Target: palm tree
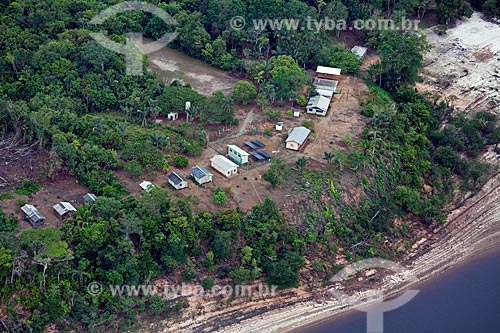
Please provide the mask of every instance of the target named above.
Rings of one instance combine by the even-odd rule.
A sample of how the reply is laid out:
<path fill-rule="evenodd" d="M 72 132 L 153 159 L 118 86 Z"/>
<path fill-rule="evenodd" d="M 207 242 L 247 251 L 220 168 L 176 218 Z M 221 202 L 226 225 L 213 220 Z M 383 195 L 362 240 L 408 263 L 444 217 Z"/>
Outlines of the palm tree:
<path fill-rule="evenodd" d="M 128 125 L 129 124 L 125 121 L 118 123 L 118 127 L 120 131 L 121 138 L 121 142 L 123 145 L 125 137 L 126 133 L 126 129 Z"/>
<path fill-rule="evenodd" d="M 296 164 L 301 170 L 306 167 L 308 162 L 307 158 L 303 157 L 300 157 L 296 162 Z"/>
<path fill-rule="evenodd" d="M 327 163 L 330 164 L 334 157 L 334 154 L 331 152 L 324 152 L 324 156 L 323 159 L 327 160 Z"/>
<path fill-rule="evenodd" d="M 141 127 L 146 127 L 147 123 L 147 117 L 149 112 L 147 110 L 143 110 L 139 109 L 135 111 L 142 117 Z"/>
<path fill-rule="evenodd" d="M 192 106 L 186 110 L 187 119 L 186 117 L 186 119 L 188 123 L 191 117 L 191 121 L 193 121 L 198 115 L 200 111 L 199 108 L 194 105 L 190 105 Z"/>

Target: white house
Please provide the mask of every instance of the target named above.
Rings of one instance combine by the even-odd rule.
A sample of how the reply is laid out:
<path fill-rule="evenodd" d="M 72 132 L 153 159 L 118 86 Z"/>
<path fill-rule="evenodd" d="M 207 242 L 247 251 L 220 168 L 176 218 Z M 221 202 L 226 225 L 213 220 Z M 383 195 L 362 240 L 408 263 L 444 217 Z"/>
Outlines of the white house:
<path fill-rule="evenodd" d="M 183 189 L 188 187 L 188 182 L 186 178 L 185 178 L 181 175 L 175 172 L 173 172 L 166 178 L 168 178 L 168 182 L 177 190 Z"/>
<path fill-rule="evenodd" d="M 215 155 L 211 160 L 211 166 L 222 174 L 227 177 L 230 177 L 237 174 L 238 169 L 238 165 L 233 162 L 222 155 Z"/>
<path fill-rule="evenodd" d="M 231 160 L 235 162 L 239 165 L 242 165 L 248 163 L 249 155 L 248 153 L 239 147 L 235 145 L 228 145 L 228 155 Z"/>
<path fill-rule="evenodd" d="M 305 127 L 300 126 L 302 127 L 297 127 L 293 128 L 289 134 L 288 138 L 286 140 L 286 148 L 289 149 L 299 151 L 303 146 L 308 137 L 311 132 L 310 130 Z"/>
<path fill-rule="evenodd" d="M 196 166 L 191 169 L 191 177 L 200 185 L 210 182 L 212 182 L 213 176 L 213 174 L 208 170 L 204 167 L 200 166 Z"/>
<path fill-rule="evenodd" d="M 331 100 L 332 99 L 321 95 L 317 95 L 312 97 L 311 97 L 306 107 L 308 115 L 309 114 L 314 114 L 324 116 L 326 116 Z"/>
<path fill-rule="evenodd" d="M 336 91 L 338 85 L 338 81 L 325 79 L 315 78 L 314 81 L 313 85 L 317 93 L 323 96 L 330 98 L 332 98 L 332 97 Z"/>
<path fill-rule="evenodd" d="M 67 202 L 59 202 L 59 203 L 53 206 L 54 211 L 57 213 L 58 217 L 62 218 L 64 217 L 71 212 L 75 212 L 77 210 L 76 209 L 71 203 Z"/>
<path fill-rule="evenodd" d="M 323 66 L 318 66 L 316 71 L 318 79 L 319 78 L 334 80 L 340 80 L 341 74 L 341 70 L 340 68 L 336 68 Z"/>
<path fill-rule="evenodd" d="M 144 181 L 140 183 L 140 187 L 147 192 L 150 192 L 155 186 L 155 185 L 148 181 Z"/>

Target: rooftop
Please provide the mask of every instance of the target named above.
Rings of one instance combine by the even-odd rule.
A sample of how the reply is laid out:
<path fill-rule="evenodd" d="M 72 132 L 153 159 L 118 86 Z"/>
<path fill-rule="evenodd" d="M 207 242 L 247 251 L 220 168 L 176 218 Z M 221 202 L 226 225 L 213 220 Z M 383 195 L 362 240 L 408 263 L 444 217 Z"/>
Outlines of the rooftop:
<path fill-rule="evenodd" d="M 172 181 L 175 185 L 178 185 L 184 182 L 188 180 L 182 176 L 183 175 L 177 174 L 175 171 L 168 176 L 168 179 Z"/>
<path fill-rule="evenodd" d="M 368 48 L 360 46 L 354 46 L 351 50 L 352 53 L 355 54 L 358 59 L 363 59 L 366 54 L 368 50 Z"/>
<path fill-rule="evenodd" d="M 324 111 L 325 113 L 328 109 L 331 101 L 331 99 L 321 95 L 318 95 L 311 97 L 308 103 L 307 107 L 309 108 L 314 107 Z"/>
<path fill-rule="evenodd" d="M 31 219 L 29 220 L 36 221 L 45 220 L 45 218 L 33 205 L 27 204 L 23 206 L 22 205 L 21 210 Z"/>
<path fill-rule="evenodd" d="M 228 145 L 228 148 L 230 148 L 236 152 L 244 156 L 249 156 L 249 154 L 245 151 L 239 147 L 235 145 Z"/>
<path fill-rule="evenodd" d="M 52 207 L 56 210 L 57 213 L 62 216 L 71 211 L 73 212 L 77 210 L 76 209 L 71 203 L 67 202 L 60 202 Z"/>
<path fill-rule="evenodd" d="M 155 185 L 148 181 L 144 181 L 140 183 L 140 187 L 144 190 L 148 192 L 152 190 L 151 189 L 155 187 Z"/>
<path fill-rule="evenodd" d="M 293 128 L 289 134 L 288 139 L 287 137 L 286 142 L 295 142 L 301 145 L 303 144 L 311 132 L 310 130 L 305 127 L 301 126 L 302 127 L 297 127 Z"/>
<path fill-rule="evenodd" d="M 337 75 L 337 76 L 341 75 L 341 70 L 340 68 L 336 68 L 323 66 L 318 66 L 316 72 L 322 74 Z"/>
<path fill-rule="evenodd" d="M 195 176 L 194 177 L 199 179 L 204 177 L 207 176 L 213 176 L 213 173 L 212 173 L 204 167 L 202 166 L 196 166 L 191 169 L 191 175 Z"/>

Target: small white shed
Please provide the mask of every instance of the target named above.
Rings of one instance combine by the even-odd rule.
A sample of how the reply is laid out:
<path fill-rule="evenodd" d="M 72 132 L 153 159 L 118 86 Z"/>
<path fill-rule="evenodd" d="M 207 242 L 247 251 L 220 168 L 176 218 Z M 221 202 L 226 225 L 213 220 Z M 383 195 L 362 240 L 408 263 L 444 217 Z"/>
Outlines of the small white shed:
<path fill-rule="evenodd" d="M 150 192 L 155 186 L 154 184 L 148 181 L 144 181 L 140 183 L 140 187 L 147 192 Z"/>
<path fill-rule="evenodd" d="M 200 185 L 210 182 L 212 182 L 213 176 L 213 174 L 203 166 L 196 166 L 191 169 L 191 177 Z"/>
<path fill-rule="evenodd" d="M 277 124 L 276 122 L 275 129 L 278 131 L 282 131 L 283 129 L 283 127 L 284 123 L 282 122 L 278 122 Z"/>
<path fill-rule="evenodd" d="M 175 172 L 173 172 L 166 178 L 168 178 L 168 182 L 177 190 L 183 189 L 188 187 L 188 182 L 186 178 L 185 178 L 181 175 Z"/>
<path fill-rule="evenodd" d="M 211 166 L 216 170 L 225 176 L 229 178 L 230 177 L 237 174 L 238 169 L 238 165 L 233 162 L 224 156 L 222 155 L 215 155 L 211 160 Z"/>

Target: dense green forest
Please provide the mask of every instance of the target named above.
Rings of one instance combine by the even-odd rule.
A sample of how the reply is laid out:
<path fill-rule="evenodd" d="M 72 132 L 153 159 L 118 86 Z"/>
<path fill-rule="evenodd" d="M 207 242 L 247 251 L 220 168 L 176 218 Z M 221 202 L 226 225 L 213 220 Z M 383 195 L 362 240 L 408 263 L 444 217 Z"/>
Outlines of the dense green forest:
<path fill-rule="evenodd" d="M 496 116 L 480 112 L 472 116 L 454 113 L 448 104 L 419 94 L 411 87 L 418 79 L 427 45 L 424 38 L 400 31 L 361 31 L 360 36 L 381 55 L 381 62 L 363 74 L 370 83 L 370 97 L 360 102 L 369 121 L 360 142 L 347 142 L 349 153 L 338 150 L 324 153 L 328 166 L 319 172 L 311 170 L 305 157 L 289 165 L 276 158 L 264 176 L 275 188 L 303 191 L 305 200 L 296 210 L 297 222 L 286 218 L 278 205 L 269 199 L 247 212 L 236 209 L 197 213 L 192 209 L 193 197 L 171 197 L 160 187 L 137 198 L 131 197 L 114 172 L 123 169 L 135 178 L 147 171 L 168 170 L 170 164 L 186 165 L 185 157 L 199 155 L 207 143 L 206 125 L 236 123 L 234 103 L 248 104 L 256 99 L 261 107 L 304 101 L 303 89 L 311 80 L 303 70 L 319 64 L 342 67 L 347 72 L 358 73 L 360 63 L 335 39 L 339 32 L 266 31 L 232 30 L 228 21 L 235 15 L 246 19 L 271 18 L 333 17 L 350 21 L 378 17 L 413 17 L 421 19 L 433 12 L 442 25 L 472 14 L 472 8 L 483 9 L 488 16 L 500 15 L 498 0 L 474 1 L 428 0 L 373 1 L 351 0 L 320 1 L 278 0 L 183 0 L 166 2 L 150 1 L 172 15 L 179 24 L 173 27 L 146 13 L 130 12 L 107 20 L 104 26 L 112 39 L 123 42 L 126 31 L 143 31 L 153 39 L 174 28 L 180 34 L 170 46 L 242 78 L 231 97 L 218 91 L 208 98 L 179 83 L 166 86 L 144 67 L 144 76 L 126 76 L 124 57 L 102 48 L 88 34 L 97 29 L 88 23 L 94 16 L 118 1 L 66 0 L 1 0 L 0 11 L 0 138 L 10 140 L 19 147 L 35 144 L 50 156 L 41 172 L 49 180 L 57 173 L 71 174 L 100 197 L 94 205 L 80 208 L 61 228 L 31 229 L 18 234 L 17 220 L 0 211 L 0 322 L 11 332 L 42 332 L 50 324 L 62 331 L 121 331 L 149 320 L 177 316 L 186 305 L 182 298 L 173 301 L 154 296 L 135 298 L 113 296 L 106 290 L 96 298 L 85 291 L 90 281 L 99 281 L 103 286 L 147 283 L 163 275 L 177 281 L 202 281 L 207 287 L 217 279 L 239 284 L 262 278 L 268 283 L 284 288 L 298 286 L 306 259 L 312 264 L 311 275 L 324 281 L 341 268 L 331 263 L 341 247 L 348 261 L 371 256 L 398 258 L 401 239 L 411 246 L 411 220 L 422 226 L 445 222 L 443 207 L 452 202 L 457 190 L 476 191 L 487 176 L 489 167 L 474 160 L 486 146 L 500 142 L 500 130 Z M 156 125 L 154 119 L 172 111 L 184 111 L 184 101 L 191 100 L 190 121 L 176 127 Z M 344 173 L 353 178 L 363 194 L 357 203 L 344 199 L 341 179 Z M 26 180 L 16 193 L 26 196 L 38 190 L 36 183 Z M 404 221 L 400 226 L 392 223 L 398 218 Z M 217 200 L 224 201 L 223 190 Z"/>

